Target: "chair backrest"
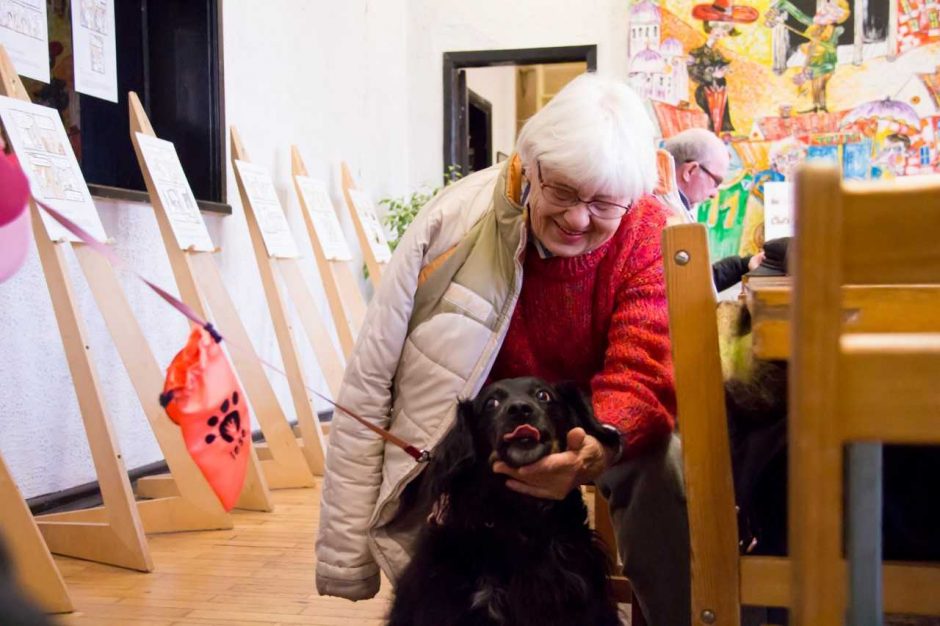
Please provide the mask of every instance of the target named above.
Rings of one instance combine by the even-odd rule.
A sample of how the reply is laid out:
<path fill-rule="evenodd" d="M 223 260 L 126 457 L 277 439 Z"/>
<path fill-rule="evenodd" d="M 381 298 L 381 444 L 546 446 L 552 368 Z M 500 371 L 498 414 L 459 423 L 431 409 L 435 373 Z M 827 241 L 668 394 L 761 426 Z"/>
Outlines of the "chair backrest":
<path fill-rule="evenodd" d="M 676 179 L 676 169 L 672 155 L 664 149 L 657 149 L 656 154 L 658 181 L 653 193 L 656 197 L 668 207 L 675 218 L 669 223 L 685 223 L 691 221 L 679 195 Z"/>
<path fill-rule="evenodd" d="M 833 582 L 846 579 L 842 560 L 843 444 L 852 441 L 882 441 L 898 443 L 940 443 L 940 315 L 935 306 L 940 280 L 940 177 L 917 177 L 882 183 L 843 183 L 836 168 L 808 163 L 798 172 L 796 182 L 796 235 L 791 253 L 795 278 L 791 318 L 789 520 L 794 618 L 796 625 L 822 626 L 843 623 L 847 594 Z M 907 322 L 892 323 L 891 317 L 880 318 L 877 326 L 856 333 L 847 323 L 843 292 L 846 285 L 859 287 L 903 286 L 928 298 L 912 297 L 906 314 L 920 318 L 914 333 Z M 904 590 L 909 607 L 890 601 L 890 588 L 885 595 L 885 608 L 921 613 L 937 610 L 938 567 L 920 569 Z"/>
<path fill-rule="evenodd" d="M 730 451 L 719 348 L 716 308 L 705 226 L 701 224 L 680 224 L 664 229 L 663 249 L 680 432 L 682 436 L 683 468 L 689 515 L 692 562 L 692 613 L 695 623 L 739 624 L 740 582 L 738 558 L 738 536 Z"/>

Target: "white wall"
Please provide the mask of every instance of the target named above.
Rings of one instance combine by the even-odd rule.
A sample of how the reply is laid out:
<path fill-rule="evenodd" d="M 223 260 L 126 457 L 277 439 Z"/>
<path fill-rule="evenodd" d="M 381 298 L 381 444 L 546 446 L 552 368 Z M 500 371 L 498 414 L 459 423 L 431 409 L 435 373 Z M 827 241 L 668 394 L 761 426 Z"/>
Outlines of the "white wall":
<path fill-rule="evenodd" d="M 497 163 L 496 152 L 511 153 L 515 143 L 516 107 L 516 68 L 512 66 L 497 66 L 494 67 L 471 68 L 466 71 L 467 85 L 469 89 L 475 92 L 490 102 L 492 106 L 492 150 L 491 159 L 493 163 Z"/>
<path fill-rule="evenodd" d="M 305 234 L 290 179 L 289 146 L 299 144 L 311 175 L 332 182 L 334 202 L 343 202 L 337 184 L 339 159 L 347 160 L 358 183 L 378 197 L 405 192 L 409 175 L 405 81 L 405 0 L 349 0 L 342 2 L 283 0 L 223 0 L 223 22 L 226 122 L 237 126 L 252 160 L 269 167 L 296 234 Z M 78 406 L 36 250 L 18 275 L 0 286 L 0 450 L 26 498 L 96 480 Z M 73 282 L 86 324 L 101 386 L 127 468 L 132 468 L 160 460 L 161 454 L 125 372 L 74 259 L 70 258 Z M 235 213 L 230 217 L 207 216 L 214 242 L 222 248 L 219 258 L 225 282 L 261 355 L 277 362 L 279 357 L 230 165 L 227 195 Z M 117 241 L 117 250 L 135 270 L 176 291 L 150 205 L 101 201 L 97 203 L 108 234 Z M 166 366 L 185 341 L 188 327 L 181 318 L 132 278 L 121 277 L 128 297 L 162 368 Z M 326 388 L 302 332 L 298 337 L 311 386 Z M 285 381 L 276 374 L 269 376 L 290 418 L 294 415 Z M 320 285 L 306 239 L 299 237 L 310 285 Z M 345 208 L 340 213 L 354 250 L 357 246 Z M 330 314 L 318 286 L 315 293 L 325 319 Z"/>
<path fill-rule="evenodd" d="M 627 3 L 622 0 L 526 0 L 510 3 L 485 0 L 469 3 L 446 0 L 265 0 L 222 0 L 226 121 L 236 125 L 253 161 L 269 167 L 296 234 L 305 232 L 290 182 L 289 145 L 299 144 L 312 176 L 332 181 L 334 203 L 342 203 L 336 183 L 338 161 L 345 158 L 360 185 L 370 190 L 374 198 L 405 193 L 423 183 L 438 183 L 442 170 L 442 103 L 441 58 L 444 51 L 598 44 L 599 71 L 625 75 Z M 27 498 L 95 480 L 74 392 L 41 269 L 35 251 L 20 274 L 0 286 L 0 448 L 21 490 Z M 73 258 L 73 282 L 88 329 L 102 389 L 127 468 L 160 460 L 160 453 L 131 386 Z M 276 361 L 279 357 L 230 167 L 227 192 L 235 213 L 228 217 L 206 216 L 215 242 L 223 248 L 218 258 L 225 281 L 260 354 Z M 175 286 L 150 205 L 101 201 L 98 205 L 106 228 L 132 267 L 165 287 Z M 186 326 L 180 317 L 133 280 L 122 276 L 126 294 L 162 368 L 186 340 Z M 299 341 L 312 386 L 324 387 L 302 333 Z M 302 264 L 312 286 L 320 284 L 305 241 L 301 236 Z M 289 416 L 294 417 L 285 382 L 274 374 L 271 379 Z M 356 243 L 344 210 L 340 215 L 354 248 Z M 321 291 L 315 290 L 322 314 L 329 316 Z"/>
<path fill-rule="evenodd" d="M 443 112 L 442 54 L 451 51 L 546 47 L 596 44 L 598 48 L 598 73 L 625 78 L 627 66 L 627 22 L 629 3 L 624 0 L 526 0 L 511 2 L 500 0 L 410 0 L 407 26 L 409 117 L 409 173 L 412 184 L 440 180 L 443 169 Z"/>

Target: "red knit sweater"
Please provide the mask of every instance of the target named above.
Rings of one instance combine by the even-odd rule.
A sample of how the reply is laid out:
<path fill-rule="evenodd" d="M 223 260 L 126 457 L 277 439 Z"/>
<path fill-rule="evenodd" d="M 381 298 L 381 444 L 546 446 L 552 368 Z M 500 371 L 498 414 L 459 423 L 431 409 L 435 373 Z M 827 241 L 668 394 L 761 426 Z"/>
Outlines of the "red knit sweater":
<path fill-rule="evenodd" d="M 667 211 L 653 197 L 638 201 L 609 242 L 582 256 L 541 258 L 531 242 L 525 253 L 522 290 L 505 339 L 490 375 L 491 380 L 522 376 L 538 376 L 552 383 L 570 379 L 591 395 L 598 420 L 616 427 L 624 434 L 624 458 L 632 457 L 665 438 L 675 427 L 675 400 L 660 238 Z"/>

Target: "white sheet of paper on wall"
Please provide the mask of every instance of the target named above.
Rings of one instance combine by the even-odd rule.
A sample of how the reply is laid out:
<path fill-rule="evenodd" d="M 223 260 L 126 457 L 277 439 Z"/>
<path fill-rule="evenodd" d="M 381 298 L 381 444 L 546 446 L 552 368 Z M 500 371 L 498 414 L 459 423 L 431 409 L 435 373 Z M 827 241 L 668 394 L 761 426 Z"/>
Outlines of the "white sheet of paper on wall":
<path fill-rule="evenodd" d="M 386 240 L 383 229 L 375 210 L 374 205 L 369 195 L 362 190 L 350 189 L 349 193 L 356 212 L 376 261 L 382 263 L 389 261 L 391 257 L 391 251 Z"/>
<path fill-rule="evenodd" d="M 9 55 L 18 74 L 46 83 L 50 82 L 50 67 L 46 0 L 0 0 L 0 41 Z"/>
<path fill-rule="evenodd" d="M 53 109 L 6 97 L 0 96 L 0 118 L 20 163 L 30 182 L 32 193 L 39 199 L 47 203 L 101 241 L 107 240 L 107 236 L 57 111 Z M 49 237 L 54 241 L 81 241 L 41 210 L 42 219 Z"/>
<path fill-rule="evenodd" d="M 764 240 L 792 236 L 794 231 L 793 218 L 794 210 L 793 206 L 792 183 L 786 182 L 765 182 L 764 187 Z"/>
<path fill-rule="evenodd" d="M 292 258 L 299 256 L 289 225 L 269 173 L 265 168 L 248 162 L 236 160 L 235 164 L 238 175 L 243 185 L 263 238 L 269 257 Z"/>
<path fill-rule="evenodd" d="M 326 183 L 306 176 L 294 176 L 303 199 L 303 203 L 310 216 L 318 239 L 325 257 L 329 260 L 348 261 L 352 259 L 352 255 L 329 196 Z"/>
<path fill-rule="evenodd" d="M 114 0 L 71 0 L 73 58 L 74 66 L 75 89 L 79 92 L 114 102 L 118 102 L 114 5 Z"/>
<path fill-rule="evenodd" d="M 138 132 L 136 136 L 141 154 L 153 181 L 155 188 L 179 247 L 184 250 L 213 251 L 215 248 L 182 167 L 173 143 Z"/>

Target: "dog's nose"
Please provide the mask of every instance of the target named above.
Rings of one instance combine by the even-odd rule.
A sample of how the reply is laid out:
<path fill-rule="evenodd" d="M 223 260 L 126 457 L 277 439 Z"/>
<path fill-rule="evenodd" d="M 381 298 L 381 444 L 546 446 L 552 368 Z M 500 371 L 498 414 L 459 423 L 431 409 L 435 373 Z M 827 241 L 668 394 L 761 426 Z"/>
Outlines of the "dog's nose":
<path fill-rule="evenodd" d="M 530 403 L 522 402 L 517 402 L 510 405 L 507 409 L 508 415 L 512 417 L 527 417 L 532 415 L 534 411 L 532 406 Z"/>

